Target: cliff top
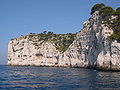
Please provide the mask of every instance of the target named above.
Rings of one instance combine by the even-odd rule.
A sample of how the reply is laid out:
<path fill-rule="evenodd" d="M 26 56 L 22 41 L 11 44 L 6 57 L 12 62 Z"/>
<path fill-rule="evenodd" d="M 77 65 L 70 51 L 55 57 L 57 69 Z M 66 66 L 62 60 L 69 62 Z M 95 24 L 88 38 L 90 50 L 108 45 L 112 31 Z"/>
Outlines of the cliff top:
<path fill-rule="evenodd" d="M 61 52 L 62 52 L 66 51 L 70 44 L 72 44 L 72 43 L 75 39 L 76 38 L 76 34 L 71 33 L 63 34 L 56 34 L 52 32 L 50 32 L 44 31 L 44 32 L 39 34 L 31 33 L 27 35 L 23 36 L 20 36 L 22 37 L 15 39 L 17 38 L 13 39 L 10 40 L 16 40 L 29 39 L 27 40 L 31 41 L 35 43 L 33 44 L 37 46 L 37 42 L 42 41 L 44 42 L 47 41 L 54 43 L 56 48 L 57 49 Z"/>

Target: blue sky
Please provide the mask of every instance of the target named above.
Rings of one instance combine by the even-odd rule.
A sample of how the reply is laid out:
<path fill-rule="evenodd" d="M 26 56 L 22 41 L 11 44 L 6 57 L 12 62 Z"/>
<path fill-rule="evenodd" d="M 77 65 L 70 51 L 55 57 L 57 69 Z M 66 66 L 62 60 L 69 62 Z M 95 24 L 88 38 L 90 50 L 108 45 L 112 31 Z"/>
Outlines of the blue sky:
<path fill-rule="evenodd" d="M 90 10 L 93 5 L 99 3 L 103 3 L 114 8 L 115 9 L 118 7 L 120 7 L 120 0 L 0 0 L 0 64 L 6 64 L 7 62 L 7 46 L 8 42 L 10 39 L 19 37 L 19 36 L 28 34 L 32 32 L 33 33 L 40 33 L 46 30 L 47 31 L 52 31 L 55 33 L 75 33 L 81 30 L 83 22 L 87 20 L 90 16 Z"/>

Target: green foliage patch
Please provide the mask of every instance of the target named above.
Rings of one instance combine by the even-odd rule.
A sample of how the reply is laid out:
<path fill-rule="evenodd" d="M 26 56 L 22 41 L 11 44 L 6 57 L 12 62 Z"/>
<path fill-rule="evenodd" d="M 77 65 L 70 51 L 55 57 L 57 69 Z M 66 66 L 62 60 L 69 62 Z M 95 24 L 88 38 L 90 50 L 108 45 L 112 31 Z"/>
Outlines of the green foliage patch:
<path fill-rule="evenodd" d="M 44 41 L 42 42 L 48 41 L 55 44 L 56 49 L 63 53 L 63 52 L 67 50 L 70 44 L 72 44 L 72 43 L 75 39 L 76 38 L 76 34 L 71 33 L 63 34 L 56 34 L 52 32 L 43 31 L 45 32 L 39 34 L 35 34 L 31 33 L 30 34 L 25 37 L 27 37 L 28 36 L 30 41 L 34 42 L 33 43 L 33 45 L 38 46 L 37 43 L 39 41 Z M 33 40 L 37 39 L 36 40 L 36 41 Z"/>
<path fill-rule="evenodd" d="M 120 7 L 119 7 L 115 10 L 111 7 L 110 6 L 106 6 L 103 4 L 97 4 L 93 6 L 91 10 L 91 14 L 92 14 L 96 11 L 99 11 L 99 13 L 101 16 L 104 22 L 104 24 L 113 30 L 113 34 L 107 38 L 114 40 L 120 41 Z"/>

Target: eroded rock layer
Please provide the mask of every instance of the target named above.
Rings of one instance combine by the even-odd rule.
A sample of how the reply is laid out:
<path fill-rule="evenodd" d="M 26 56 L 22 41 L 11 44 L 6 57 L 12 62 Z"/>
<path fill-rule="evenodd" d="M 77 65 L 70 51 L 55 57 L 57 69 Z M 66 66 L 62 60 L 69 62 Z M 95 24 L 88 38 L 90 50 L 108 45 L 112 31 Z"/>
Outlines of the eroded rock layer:
<path fill-rule="evenodd" d="M 55 43 L 51 41 L 37 40 L 37 36 L 34 36 L 34 40 L 32 37 L 32 41 L 29 35 L 25 38 L 21 38 L 10 40 L 8 46 L 8 64 L 11 65 L 27 65 L 46 66 L 62 66 L 77 67 L 81 67 L 88 68 L 86 67 L 93 68 L 109 70 L 120 70 L 120 43 L 116 41 L 112 41 L 107 37 L 110 36 L 113 32 L 113 30 L 109 28 L 105 25 L 104 26 L 103 21 L 97 10 L 89 19 L 88 21 L 84 22 L 83 27 L 83 29 L 79 32 L 77 33 L 76 38 L 68 48 L 65 52 L 60 52 L 56 47 L 56 43 Z"/>

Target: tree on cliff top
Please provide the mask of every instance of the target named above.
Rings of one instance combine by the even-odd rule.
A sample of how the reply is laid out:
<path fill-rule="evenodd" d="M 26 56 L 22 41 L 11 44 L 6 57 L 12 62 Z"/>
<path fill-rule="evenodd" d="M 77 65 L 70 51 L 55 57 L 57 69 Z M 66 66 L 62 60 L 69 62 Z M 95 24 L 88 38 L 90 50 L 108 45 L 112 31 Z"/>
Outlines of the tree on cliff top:
<path fill-rule="evenodd" d="M 92 7 L 91 11 L 91 15 L 96 11 L 100 11 L 104 6 L 105 8 L 105 4 L 101 3 L 99 4 L 97 4 Z"/>
<path fill-rule="evenodd" d="M 111 39 L 120 41 L 120 7 L 118 8 L 117 8 L 114 14 L 114 16 L 116 16 L 115 20 L 114 18 L 112 25 L 111 23 L 110 26 L 113 30 L 114 32 L 109 38 Z"/>
<path fill-rule="evenodd" d="M 103 19 L 105 24 L 111 24 L 111 16 L 113 16 L 115 12 L 115 10 L 113 10 L 113 8 L 109 6 L 106 6 L 102 8 L 101 9 L 99 12 Z"/>
<path fill-rule="evenodd" d="M 120 41 L 120 7 L 118 7 L 115 11 L 112 7 L 108 6 L 105 6 L 102 2 L 101 4 L 97 4 L 92 7 L 91 12 L 91 16 L 95 11 L 99 11 L 99 13 L 101 16 L 103 20 L 105 25 L 106 25 L 113 30 L 113 34 L 109 37 L 108 38 L 115 40 L 116 40 Z"/>

